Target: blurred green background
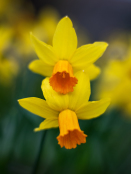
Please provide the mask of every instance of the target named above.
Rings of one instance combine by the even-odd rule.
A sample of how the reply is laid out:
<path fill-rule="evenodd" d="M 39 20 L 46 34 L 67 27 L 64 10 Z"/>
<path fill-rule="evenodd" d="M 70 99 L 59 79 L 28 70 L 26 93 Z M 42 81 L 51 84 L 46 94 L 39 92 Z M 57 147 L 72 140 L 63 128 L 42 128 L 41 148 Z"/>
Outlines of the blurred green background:
<path fill-rule="evenodd" d="M 33 129 L 37 127 L 43 119 L 25 110 L 19 106 L 17 100 L 22 98 L 35 97 L 44 98 L 40 87 L 43 77 L 33 73 L 28 69 L 28 65 L 32 60 L 37 58 L 30 42 L 29 33 L 31 31 L 40 39 L 49 44 L 51 44 L 52 39 L 55 28 L 58 22 L 63 16 L 68 15 L 72 20 L 78 36 L 79 46 L 96 41 L 107 41 L 110 45 L 105 54 L 97 63 L 102 71 L 104 66 L 109 59 L 116 57 L 120 59 L 124 56 L 129 48 L 131 28 L 131 1 L 121 0 L 111 0 L 107 1 L 101 0 L 62 0 L 64 1 L 42 0 L 23 1 L 15 0 L 0 0 L 0 33 L 1 37 L 0 44 L 0 174 L 32 174 L 35 166 L 42 138 L 45 133 L 45 137 L 40 154 L 40 159 L 38 167 L 37 174 L 60 174 L 87 174 L 131 174 L 131 115 L 126 114 L 123 110 L 114 107 L 110 108 L 101 116 L 95 119 L 86 121 L 79 121 L 81 129 L 88 135 L 86 143 L 76 147 L 76 149 L 68 150 L 59 146 L 56 138 L 59 133 L 59 129 L 51 129 L 46 131 L 34 132 Z M 92 92 L 90 100 L 95 100 L 97 93 L 97 87 L 100 77 L 91 82 Z"/>

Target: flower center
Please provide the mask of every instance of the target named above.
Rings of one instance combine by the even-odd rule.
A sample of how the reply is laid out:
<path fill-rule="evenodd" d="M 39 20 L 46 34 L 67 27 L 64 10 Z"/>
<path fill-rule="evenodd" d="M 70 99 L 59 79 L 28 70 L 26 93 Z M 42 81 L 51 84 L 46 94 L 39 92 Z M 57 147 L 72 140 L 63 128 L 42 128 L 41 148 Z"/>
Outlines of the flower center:
<path fill-rule="evenodd" d="M 57 136 L 58 143 L 58 145 L 59 143 L 61 147 L 66 147 L 64 148 L 69 149 L 76 148 L 77 144 L 80 145 L 82 143 L 86 143 L 86 139 L 87 135 L 85 135 L 83 131 L 82 132 L 79 126 L 78 120 L 75 112 L 72 111 L 68 109 L 66 110 L 65 110 L 61 112 L 60 111 L 59 118 L 59 125 L 60 133 L 58 137 Z"/>
<path fill-rule="evenodd" d="M 58 61 L 54 67 L 52 76 L 50 78 L 50 84 L 52 87 L 56 92 L 61 92 L 59 93 L 65 94 L 69 92 L 72 92 L 73 91 L 73 87 L 77 84 L 77 80 L 78 81 L 76 77 L 74 77 L 73 72 L 73 71 L 72 67 L 69 62 L 64 60 L 59 60 L 61 61 Z"/>

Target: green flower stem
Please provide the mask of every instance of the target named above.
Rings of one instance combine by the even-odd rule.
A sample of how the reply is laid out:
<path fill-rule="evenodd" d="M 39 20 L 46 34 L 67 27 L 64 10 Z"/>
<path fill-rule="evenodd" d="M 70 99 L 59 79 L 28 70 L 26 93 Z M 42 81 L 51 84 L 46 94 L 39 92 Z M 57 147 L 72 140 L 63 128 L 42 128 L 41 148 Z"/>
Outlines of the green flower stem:
<path fill-rule="evenodd" d="M 38 169 L 41 155 L 42 153 L 42 149 L 43 145 L 47 132 L 47 131 L 46 129 L 43 133 L 41 138 L 39 150 L 37 155 L 35 163 L 33 167 L 33 171 L 32 174 L 37 174 Z"/>

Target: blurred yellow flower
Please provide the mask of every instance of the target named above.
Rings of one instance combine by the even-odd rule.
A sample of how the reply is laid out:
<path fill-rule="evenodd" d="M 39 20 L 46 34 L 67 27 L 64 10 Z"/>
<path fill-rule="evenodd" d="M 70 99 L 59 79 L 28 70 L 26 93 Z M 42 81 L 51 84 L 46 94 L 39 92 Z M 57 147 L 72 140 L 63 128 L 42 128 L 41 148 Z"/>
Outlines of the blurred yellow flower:
<path fill-rule="evenodd" d="M 57 24 L 60 18 L 59 14 L 56 9 L 49 7 L 51 8 L 47 7 L 49 8 L 45 8 L 41 10 L 38 16 L 38 18 L 36 22 L 35 27 L 32 31 L 37 37 L 44 41 L 48 44 L 52 44 L 52 40 Z"/>
<path fill-rule="evenodd" d="M 131 103 L 131 52 L 129 52 L 127 56 L 124 60 L 111 60 L 108 64 L 104 69 L 102 76 L 101 82 L 99 88 L 100 97 L 110 97 L 112 101 L 112 105 L 115 106 L 116 106 L 127 111 L 131 113 L 131 107 L 130 109 Z"/>
<path fill-rule="evenodd" d="M 31 49 L 30 42 L 29 31 L 30 31 L 32 24 L 32 18 L 33 14 L 30 7 L 30 3 L 26 2 L 25 3 L 26 5 L 24 6 L 24 2 L 21 0 L 0 0 L 0 9 L 1 25 L 5 25 L 10 26 L 10 30 L 12 30 L 11 36 L 8 40 L 10 39 L 12 42 L 10 46 L 12 50 L 13 53 L 14 51 L 17 55 L 19 52 L 19 57 L 25 58 L 26 57 L 22 55 L 31 53 L 32 47 Z M 7 33 L 6 31 L 5 33 Z"/>
<path fill-rule="evenodd" d="M 13 30 L 13 35 L 14 41 L 13 45 L 15 50 L 16 48 L 15 52 L 23 58 L 21 59 L 25 59 L 26 62 L 27 56 L 31 55 L 32 51 L 32 47 L 30 45 L 30 40 L 29 33 L 30 29 L 32 29 L 33 22 L 30 18 L 29 21 L 24 20 L 26 19 L 21 19 L 18 21 L 16 21 L 16 25 L 15 23 L 13 27 L 12 26 Z"/>
<path fill-rule="evenodd" d="M 31 39 L 36 52 L 40 60 L 36 60 L 32 62 L 29 66 L 29 67 L 33 72 L 38 73 L 44 76 L 49 76 L 50 78 L 50 83 L 53 89 L 58 92 L 65 94 L 73 91 L 73 87 L 77 84 L 77 79 L 74 75 L 74 73 L 80 70 L 84 70 L 88 73 L 90 78 L 94 78 L 98 75 L 100 71 L 99 68 L 92 64 L 98 59 L 98 58 L 102 56 L 108 45 L 107 43 L 103 42 L 95 42 L 95 43 L 82 46 L 77 49 L 77 37 L 71 21 L 68 17 L 63 17 L 60 21 L 57 26 L 53 39 L 53 47 L 44 43 L 31 34 Z"/>
<path fill-rule="evenodd" d="M 7 58 L 5 58 L 4 53 L 5 51 L 8 47 L 11 40 L 12 34 L 12 29 L 11 29 L 6 26 L 1 26 L 0 29 L 0 38 L 1 36 L 0 43 L 0 84 L 4 85 L 8 85 L 11 84 L 12 81 L 14 77 L 14 75 L 15 77 L 18 71 L 18 65 L 15 60 L 11 58 L 11 56 Z"/>
<path fill-rule="evenodd" d="M 40 124 L 39 128 L 36 128 L 35 131 L 39 131 L 41 130 L 59 127 L 60 131 L 60 135 L 57 137 L 58 143 L 61 147 L 65 147 L 67 149 L 76 148 L 77 144 L 79 145 L 86 142 L 86 137 L 88 136 L 84 134 L 84 133 L 80 128 L 78 121 L 78 119 L 85 120 L 91 119 L 99 116 L 104 113 L 108 106 L 110 102 L 110 99 L 103 99 L 99 101 L 94 101 L 92 102 L 88 101 L 90 96 L 90 83 L 89 79 L 86 74 L 82 71 L 80 71 L 75 74 L 75 76 L 79 81 L 79 82 L 74 89 L 75 90 L 71 93 L 70 93 L 63 95 L 54 91 L 50 85 L 49 82 L 49 78 L 44 79 L 41 86 L 45 97 L 46 101 L 38 98 L 33 97 L 29 98 L 21 99 L 19 100 L 19 104 L 24 108 L 31 112 L 44 118 L 46 119 Z"/>
<path fill-rule="evenodd" d="M 6 26 L 0 26 L 0 55 L 3 50 L 4 52 L 4 49 L 6 49 L 11 39 L 13 31 L 12 30 L 12 29 Z"/>
<path fill-rule="evenodd" d="M 11 1 L 13 0 L 0 0 L 0 15 L 3 15 L 3 12 L 5 15 L 6 11 L 7 6 L 9 6 L 10 2 Z"/>
<path fill-rule="evenodd" d="M 4 85 L 8 85 L 12 84 L 12 82 L 13 78 L 17 75 L 18 71 L 19 67 L 18 69 L 18 64 L 13 60 L 2 58 L 0 56 L 0 84 Z"/>
<path fill-rule="evenodd" d="M 46 43 L 51 44 L 51 41 L 57 24 L 59 17 L 57 11 L 52 8 L 48 9 L 45 9 L 41 10 L 40 14 L 38 15 L 36 19 L 33 16 L 33 14 L 28 14 L 28 13 L 22 16 L 23 15 L 19 14 L 18 13 L 19 17 L 16 21 L 13 26 L 14 30 L 14 35 L 15 41 L 14 46 L 17 47 L 17 52 L 25 58 L 27 59 L 27 56 L 29 56 L 29 58 L 32 58 L 32 54 L 33 50 L 32 46 L 30 43 L 30 36 L 29 32 L 32 31 L 37 37 L 43 39 L 41 40 L 48 42 Z"/>

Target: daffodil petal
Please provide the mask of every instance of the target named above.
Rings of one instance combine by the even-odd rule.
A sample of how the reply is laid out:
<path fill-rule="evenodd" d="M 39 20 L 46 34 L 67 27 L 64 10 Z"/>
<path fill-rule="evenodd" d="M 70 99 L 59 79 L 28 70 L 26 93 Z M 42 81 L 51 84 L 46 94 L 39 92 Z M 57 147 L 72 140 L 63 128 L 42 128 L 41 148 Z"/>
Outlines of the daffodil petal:
<path fill-rule="evenodd" d="M 39 99 L 41 98 L 29 97 L 31 98 L 26 98 L 18 100 L 19 104 L 25 109 L 35 114 L 44 118 L 58 118 L 59 113 L 58 112 L 51 109 L 48 105 L 45 100 Z"/>
<path fill-rule="evenodd" d="M 82 46 L 76 50 L 76 51 L 70 60 L 70 62 L 74 68 L 84 69 L 82 68 L 89 64 L 94 63 L 98 58 L 102 56 L 108 45 L 107 43 L 103 42 L 95 42 L 95 43 Z"/>
<path fill-rule="evenodd" d="M 56 128 L 59 126 L 58 119 L 45 119 L 39 126 L 39 127 L 34 129 L 34 131 L 40 131 L 45 129 Z"/>
<path fill-rule="evenodd" d="M 58 59 L 54 51 L 52 46 L 48 45 L 45 43 L 39 40 L 31 33 L 30 35 L 32 43 L 33 43 L 34 48 L 36 52 L 36 53 L 41 60 L 45 62 L 44 63 L 48 64 L 49 65 L 54 66 L 55 64 L 58 60 Z"/>
<path fill-rule="evenodd" d="M 53 47 L 56 52 L 58 57 L 61 59 L 69 60 L 71 56 L 72 56 L 75 51 L 77 47 L 77 37 L 71 21 L 69 18 L 70 17 L 65 17 L 61 19 L 57 26 L 53 39 Z"/>
<path fill-rule="evenodd" d="M 93 79 L 97 78 L 98 74 L 99 75 L 101 71 L 99 67 L 98 67 L 93 64 L 92 64 L 89 66 L 84 68 L 86 74 L 87 72 L 88 75 L 90 80 L 95 80 Z"/>
<path fill-rule="evenodd" d="M 29 69 L 35 73 L 37 73 L 44 76 L 48 76 L 48 77 L 52 75 L 53 70 L 53 66 L 51 66 L 45 63 L 41 60 L 36 60 L 32 61 L 29 65 Z"/>
<path fill-rule="evenodd" d="M 75 110 L 79 108 L 86 102 L 88 102 L 90 95 L 90 84 L 89 77 L 82 71 L 78 71 L 75 75 L 75 76 L 78 80 L 78 84 L 74 87 L 74 91 L 69 94 L 69 107 L 71 110 Z"/>
<path fill-rule="evenodd" d="M 80 71 L 76 73 L 75 76 L 78 80 L 78 83 L 75 88 L 74 86 L 74 91 L 65 95 L 55 92 L 52 88 L 49 83 L 49 78 L 47 78 L 43 80 L 41 88 L 42 88 L 43 94 L 45 97 L 46 101 L 51 108 L 58 111 L 61 111 L 65 109 L 70 109 L 75 110 L 81 107 L 85 102 L 87 103 L 89 99 L 90 95 L 90 82 L 88 76 L 82 71 Z"/>
<path fill-rule="evenodd" d="M 93 64 L 89 64 L 89 66 L 83 67 L 84 72 L 88 75 L 90 80 L 94 80 L 96 78 L 98 78 L 96 77 L 100 74 L 101 70 L 100 68 Z M 80 69 L 75 68 L 73 68 L 73 72 L 75 73 L 81 70 L 78 70 Z"/>
<path fill-rule="evenodd" d="M 43 80 L 42 83 L 41 87 L 43 92 L 43 94 L 45 98 L 48 105 L 53 109 L 59 111 L 61 111 L 68 108 L 69 102 L 69 98 L 67 94 L 65 95 L 58 93 L 51 88 L 53 87 L 51 87 L 49 82 L 49 78 L 47 78 Z"/>
<path fill-rule="evenodd" d="M 76 111 L 76 113 L 78 117 L 78 119 L 82 119 L 83 120 L 87 119 L 91 119 L 99 116 L 104 113 L 107 108 L 108 107 L 110 103 L 110 99 L 108 98 L 106 99 L 101 99 L 100 101 L 96 101 L 90 102 Z"/>

